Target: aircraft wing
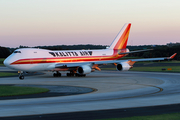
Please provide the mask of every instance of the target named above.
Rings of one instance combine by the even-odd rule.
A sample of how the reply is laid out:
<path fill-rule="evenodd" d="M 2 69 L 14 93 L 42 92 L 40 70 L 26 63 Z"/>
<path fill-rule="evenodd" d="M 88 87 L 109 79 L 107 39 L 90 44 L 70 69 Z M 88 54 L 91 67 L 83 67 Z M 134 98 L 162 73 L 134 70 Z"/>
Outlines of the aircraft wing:
<path fill-rule="evenodd" d="M 151 61 L 164 60 L 173 59 L 176 55 L 178 53 L 174 53 L 172 56 L 168 57 L 157 58 L 153 58 L 141 59 L 132 59 L 132 61 L 137 61 L 135 62 L 142 61 Z"/>
<path fill-rule="evenodd" d="M 133 59 L 121 60 L 117 60 L 103 61 L 99 61 L 85 62 L 69 63 L 59 63 L 55 65 L 55 68 L 66 68 L 77 67 L 84 66 L 88 66 L 92 68 L 94 68 L 98 70 L 99 70 L 101 69 L 97 67 L 100 65 L 111 64 L 115 64 L 115 65 L 123 63 L 129 64 L 129 66 L 132 66 L 135 62 L 142 61 L 153 61 L 164 60 L 173 59 L 176 55 L 178 53 L 174 53 L 173 55 L 169 57 L 153 58 L 137 59 Z"/>

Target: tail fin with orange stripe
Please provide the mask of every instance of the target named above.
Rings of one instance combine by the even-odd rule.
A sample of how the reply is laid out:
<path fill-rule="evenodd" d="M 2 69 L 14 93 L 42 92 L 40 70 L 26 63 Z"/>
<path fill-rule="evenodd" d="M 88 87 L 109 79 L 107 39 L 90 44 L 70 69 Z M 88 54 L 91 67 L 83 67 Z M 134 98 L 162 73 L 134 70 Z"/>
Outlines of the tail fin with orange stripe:
<path fill-rule="evenodd" d="M 126 47 L 129 35 L 131 24 L 132 23 L 126 23 L 118 34 L 114 40 L 111 44 L 109 48 L 110 49 L 125 49 Z"/>

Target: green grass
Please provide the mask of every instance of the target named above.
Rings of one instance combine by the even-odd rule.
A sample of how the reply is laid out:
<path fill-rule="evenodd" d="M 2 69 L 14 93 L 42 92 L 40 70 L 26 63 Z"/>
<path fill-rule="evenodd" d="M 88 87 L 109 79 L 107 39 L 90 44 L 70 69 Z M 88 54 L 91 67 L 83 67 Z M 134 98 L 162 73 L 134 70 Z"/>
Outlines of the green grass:
<path fill-rule="evenodd" d="M 48 92 L 49 90 L 45 88 L 41 88 L 31 87 L 26 87 L 12 86 L 0 86 L 0 97 L 10 96 L 25 95 L 33 94 L 42 93 Z"/>
<path fill-rule="evenodd" d="M 103 120 L 180 120 L 180 113 L 173 113 L 171 114 L 163 114 L 159 115 L 145 116 L 140 116 L 132 117 L 122 118 L 118 118 L 104 119 L 100 119 Z"/>
<path fill-rule="evenodd" d="M 156 67 L 134 67 L 131 69 L 129 70 L 132 71 L 147 71 L 160 72 L 180 72 L 180 66 L 158 66 Z M 165 68 L 166 70 L 162 70 L 162 68 Z M 169 68 L 173 69 L 171 70 L 167 70 Z"/>
<path fill-rule="evenodd" d="M 152 72 L 180 72 L 180 66 L 160 66 L 156 67 L 134 67 L 128 71 L 146 71 L 149 72 L 147 71 Z M 116 66 L 112 67 L 114 68 L 100 68 L 103 70 L 116 70 Z M 166 70 L 162 70 L 162 68 L 165 68 Z M 171 70 L 167 70 L 169 68 L 173 69 Z"/>
<path fill-rule="evenodd" d="M 17 75 L 19 74 L 17 73 L 12 73 L 4 72 L 0 72 L 0 77 L 12 76 Z"/>

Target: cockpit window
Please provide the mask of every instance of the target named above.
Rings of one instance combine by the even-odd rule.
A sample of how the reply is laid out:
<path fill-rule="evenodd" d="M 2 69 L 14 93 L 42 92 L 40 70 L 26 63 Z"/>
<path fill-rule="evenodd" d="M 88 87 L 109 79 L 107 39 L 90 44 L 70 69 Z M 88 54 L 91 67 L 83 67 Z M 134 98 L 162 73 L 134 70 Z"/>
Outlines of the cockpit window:
<path fill-rule="evenodd" d="M 21 53 L 21 51 L 14 51 L 14 53 Z"/>

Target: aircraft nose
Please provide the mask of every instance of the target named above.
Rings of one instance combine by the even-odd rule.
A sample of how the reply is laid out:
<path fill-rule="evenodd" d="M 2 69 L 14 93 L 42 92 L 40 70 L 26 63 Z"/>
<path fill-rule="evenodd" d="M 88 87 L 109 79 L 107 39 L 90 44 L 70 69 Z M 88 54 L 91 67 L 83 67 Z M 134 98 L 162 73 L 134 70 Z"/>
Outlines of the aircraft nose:
<path fill-rule="evenodd" d="M 10 63 L 10 60 L 7 58 L 6 58 L 3 63 L 5 63 L 3 64 L 7 67 L 9 67 Z"/>

